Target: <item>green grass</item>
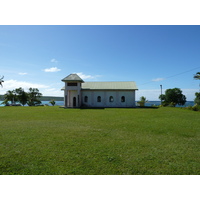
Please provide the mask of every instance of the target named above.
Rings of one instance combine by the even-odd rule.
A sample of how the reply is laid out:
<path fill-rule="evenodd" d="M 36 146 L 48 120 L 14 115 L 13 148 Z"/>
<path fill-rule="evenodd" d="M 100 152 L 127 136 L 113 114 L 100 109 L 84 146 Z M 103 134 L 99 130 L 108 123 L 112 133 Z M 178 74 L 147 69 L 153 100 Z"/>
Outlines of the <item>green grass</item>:
<path fill-rule="evenodd" d="M 200 112 L 196 112 L 177 108 L 141 109 L 64 109 L 57 107 L 0 107 L 0 174 L 53 174 L 57 175 L 74 174 L 121 174 L 125 175 L 138 174 L 200 174 Z"/>

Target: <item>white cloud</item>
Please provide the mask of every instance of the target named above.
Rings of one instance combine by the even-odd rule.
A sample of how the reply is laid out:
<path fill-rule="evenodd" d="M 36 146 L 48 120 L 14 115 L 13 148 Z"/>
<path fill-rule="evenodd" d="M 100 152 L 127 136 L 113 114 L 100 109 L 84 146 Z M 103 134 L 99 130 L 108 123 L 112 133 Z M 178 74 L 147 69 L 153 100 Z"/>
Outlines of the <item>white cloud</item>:
<path fill-rule="evenodd" d="M 27 73 L 20 73 L 22 72 L 18 73 L 20 75 L 27 75 Z"/>
<path fill-rule="evenodd" d="M 39 89 L 44 88 L 48 88 L 48 86 L 40 84 L 27 82 L 23 81 L 19 81 L 11 79 L 12 80 L 8 80 L 4 82 L 3 86 L 3 90 L 5 91 L 9 90 L 13 90 L 17 88 L 21 87 L 26 90 L 27 89 L 31 87 L 33 88 L 37 88 Z"/>
<path fill-rule="evenodd" d="M 6 80 L 3 84 L 3 88 L 0 87 L 0 94 L 5 94 L 8 90 L 12 90 L 11 91 L 17 88 L 22 87 L 27 92 L 30 87 L 34 88 L 38 88 L 39 90 L 43 95 L 44 96 L 64 96 L 64 94 L 62 90 L 61 92 L 61 88 L 59 85 L 58 88 L 54 88 L 47 85 L 40 84 L 28 82 L 23 81 L 19 81 L 11 79 L 12 80 Z"/>
<path fill-rule="evenodd" d="M 51 59 L 52 64 L 53 63 L 57 63 L 58 61 L 57 60 L 53 58 L 54 59 Z"/>
<path fill-rule="evenodd" d="M 155 78 L 157 79 L 152 79 L 153 82 L 157 82 L 165 80 L 164 78 Z"/>
<path fill-rule="evenodd" d="M 60 88 L 49 88 L 45 89 L 42 89 L 41 92 L 43 95 L 44 96 L 54 96 L 63 97 L 64 96 L 64 92 L 60 90 L 62 89 Z"/>
<path fill-rule="evenodd" d="M 98 77 L 100 77 L 100 75 L 93 75 L 95 76 L 83 74 L 84 73 L 80 72 L 75 74 L 79 75 L 77 76 L 81 76 L 79 77 L 84 80 L 85 79 L 94 79 Z"/>
<path fill-rule="evenodd" d="M 51 67 L 53 68 L 48 68 L 43 70 L 43 71 L 48 72 L 57 72 L 62 70 L 60 69 L 59 69 L 56 67 Z"/>
<path fill-rule="evenodd" d="M 193 101 L 195 98 L 195 93 L 199 91 L 196 89 L 180 89 L 182 90 L 182 94 L 183 94 L 187 97 L 187 101 Z"/>

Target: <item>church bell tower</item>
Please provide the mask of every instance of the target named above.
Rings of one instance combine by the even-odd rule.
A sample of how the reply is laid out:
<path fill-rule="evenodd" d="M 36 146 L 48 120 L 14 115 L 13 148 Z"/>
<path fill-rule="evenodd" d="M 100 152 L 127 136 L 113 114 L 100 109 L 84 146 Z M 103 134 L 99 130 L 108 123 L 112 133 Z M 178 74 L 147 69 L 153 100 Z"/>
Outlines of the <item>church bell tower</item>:
<path fill-rule="evenodd" d="M 64 83 L 65 81 L 64 98 L 64 103 L 65 108 L 79 108 L 81 105 L 81 83 L 85 82 L 76 74 L 71 74 L 69 75 L 63 79 L 62 80 Z"/>

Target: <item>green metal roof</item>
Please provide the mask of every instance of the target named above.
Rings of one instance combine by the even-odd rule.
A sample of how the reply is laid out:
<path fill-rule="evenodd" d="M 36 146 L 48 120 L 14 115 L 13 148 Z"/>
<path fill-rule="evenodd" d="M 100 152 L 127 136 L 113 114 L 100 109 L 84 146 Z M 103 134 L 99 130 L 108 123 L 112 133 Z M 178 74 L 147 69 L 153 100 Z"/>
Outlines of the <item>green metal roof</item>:
<path fill-rule="evenodd" d="M 67 81 L 72 82 L 83 82 L 81 83 L 85 82 L 76 74 L 71 74 L 69 75 L 63 79 L 62 80 L 62 81 L 67 82 Z"/>
<path fill-rule="evenodd" d="M 82 89 L 85 90 L 138 90 L 138 89 L 135 82 L 131 81 L 133 82 L 88 82 L 82 83 Z"/>

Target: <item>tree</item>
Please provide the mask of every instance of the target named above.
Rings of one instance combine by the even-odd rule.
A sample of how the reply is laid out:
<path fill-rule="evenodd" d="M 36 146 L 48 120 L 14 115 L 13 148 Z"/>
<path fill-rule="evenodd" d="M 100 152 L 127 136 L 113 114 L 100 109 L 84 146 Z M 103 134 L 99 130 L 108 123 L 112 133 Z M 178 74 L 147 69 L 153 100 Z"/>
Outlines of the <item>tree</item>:
<path fill-rule="evenodd" d="M 19 101 L 23 106 L 27 103 L 28 99 L 28 94 L 23 90 L 25 89 L 22 89 L 21 87 L 17 89 L 15 89 L 15 93 L 17 94 L 18 103 Z"/>
<path fill-rule="evenodd" d="M 168 89 L 165 91 L 165 95 L 161 95 L 160 94 L 159 99 L 161 99 L 165 102 L 163 102 L 163 106 L 169 106 L 169 105 L 174 107 L 178 104 L 179 105 L 184 105 L 186 103 L 186 99 L 185 95 L 183 95 L 181 90 L 178 88 L 174 88 L 172 89 Z"/>
<path fill-rule="evenodd" d="M 194 100 L 195 104 L 200 105 L 200 92 L 196 92 L 195 94 L 196 98 Z"/>
<path fill-rule="evenodd" d="M 194 76 L 195 81 L 196 80 L 200 80 L 200 72 L 197 72 Z M 200 83 L 199 86 L 200 88 Z M 199 90 L 200 92 L 200 89 Z M 196 95 L 196 94 L 195 93 L 195 95 Z"/>
<path fill-rule="evenodd" d="M 140 101 L 137 102 L 141 107 L 146 105 L 144 104 L 149 100 L 146 100 L 146 97 L 142 96 L 141 98 L 140 96 Z"/>
<path fill-rule="evenodd" d="M 2 83 L 5 82 L 3 80 L 4 76 L 3 75 L 0 79 L 0 85 L 3 87 Z"/>
<path fill-rule="evenodd" d="M 29 88 L 29 92 L 25 92 L 21 87 L 11 91 L 9 89 L 4 96 L 4 100 L 2 104 L 10 104 L 8 103 L 10 100 L 11 104 L 16 104 L 16 102 L 18 102 L 22 104 L 24 106 L 26 104 L 28 104 L 30 106 L 34 106 L 40 104 L 42 104 L 41 103 L 40 99 L 39 99 L 42 95 L 37 88 Z"/>
<path fill-rule="evenodd" d="M 4 99 L 3 104 L 8 104 L 9 100 L 11 103 L 11 104 L 15 104 L 17 101 L 17 96 L 15 92 L 15 90 L 10 91 L 12 90 L 8 90 L 4 96 Z"/>
<path fill-rule="evenodd" d="M 51 100 L 49 103 L 53 106 L 54 106 L 56 102 L 54 101 L 56 100 Z"/>
<path fill-rule="evenodd" d="M 196 80 L 200 80 L 200 72 L 197 72 L 194 76 L 195 81 Z"/>
<path fill-rule="evenodd" d="M 28 100 L 27 104 L 30 106 L 35 106 L 41 104 L 41 102 L 39 98 L 43 96 L 42 95 L 37 88 L 29 88 L 28 96 Z"/>

